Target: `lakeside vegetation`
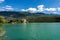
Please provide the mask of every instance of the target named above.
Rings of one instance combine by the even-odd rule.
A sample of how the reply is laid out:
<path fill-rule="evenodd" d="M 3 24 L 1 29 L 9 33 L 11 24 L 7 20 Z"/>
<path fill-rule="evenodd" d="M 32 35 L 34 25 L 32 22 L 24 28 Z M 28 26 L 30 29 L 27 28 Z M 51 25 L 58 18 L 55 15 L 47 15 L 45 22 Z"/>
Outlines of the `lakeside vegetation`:
<path fill-rule="evenodd" d="M 7 19 L 3 16 L 0 16 L 0 23 L 26 23 L 39 22 L 60 22 L 60 17 L 37 17 L 25 18 L 21 19 L 23 18 L 20 19 L 16 19 L 18 18 L 15 19 L 13 18 L 11 19 Z"/>
<path fill-rule="evenodd" d="M 0 23 L 6 23 L 8 21 L 4 18 L 6 17 L 0 16 Z"/>

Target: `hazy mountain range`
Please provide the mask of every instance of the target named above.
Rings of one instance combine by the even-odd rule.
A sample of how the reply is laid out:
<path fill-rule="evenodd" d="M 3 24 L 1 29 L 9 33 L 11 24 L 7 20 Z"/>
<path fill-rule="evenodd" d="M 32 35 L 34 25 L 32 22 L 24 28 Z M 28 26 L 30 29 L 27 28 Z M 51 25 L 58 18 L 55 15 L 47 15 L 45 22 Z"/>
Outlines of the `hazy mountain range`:
<path fill-rule="evenodd" d="M 32 13 L 26 12 L 22 12 L 10 11 L 0 11 L 0 16 L 10 17 L 11 16 L 15 18 L 20 17 L 26 17 L 30 16 L 37 17 L 49 17 L 56 16 L 60 16 L 60 15 L 55 14 L 51 14 L 41 13 Z"/>

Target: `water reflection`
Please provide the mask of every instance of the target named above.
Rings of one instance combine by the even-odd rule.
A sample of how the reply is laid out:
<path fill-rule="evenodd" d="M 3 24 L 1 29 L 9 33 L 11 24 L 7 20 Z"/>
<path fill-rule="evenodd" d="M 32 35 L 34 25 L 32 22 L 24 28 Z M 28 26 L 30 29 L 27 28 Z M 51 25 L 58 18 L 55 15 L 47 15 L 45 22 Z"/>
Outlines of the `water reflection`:
<path fill-rule="evenodd" d="M 5 24 L 0 24 L 0 27 L 4 27 Z"/>
<path fill-rule="evenodd" d="M 2 28 L 0 28 L 0 36 L 3 36 L 6 32 L 7 31 Z"/>
<path fill-rule="evenodd" d="M 25 30 L 27 26 L 27 24 L 25 23 L 23 23 L 22 26 Z"/>
<path fill-rule="evenodd" d="M 5 35 L 6 33 L 6 29 L 4 28 L 5 26 L 5 24 L 0 24 L 0 40 L 7 40 L 8 38 L 9 37 Z"/>

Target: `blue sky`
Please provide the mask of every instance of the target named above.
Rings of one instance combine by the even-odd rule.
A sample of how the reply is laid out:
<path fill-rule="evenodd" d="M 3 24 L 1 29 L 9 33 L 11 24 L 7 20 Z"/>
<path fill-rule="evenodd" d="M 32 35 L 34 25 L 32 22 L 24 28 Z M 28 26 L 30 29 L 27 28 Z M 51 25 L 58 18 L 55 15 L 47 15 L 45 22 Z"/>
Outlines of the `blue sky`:
<path fill-rule="evenodd" d="M 50 13 L 51 10 L 55 13 L 60 11 L 60 0 L 0 0 L 0 12 L 2 9 L 2 11 L 6 10 L 10 10 L 21 11 L 21 10 L 24 11 L 28 11 L 33 12 L 31 11 L 36 12 L 38 12 L 36 11 L 41 12 L 48 12 L 49 11 Z M 39 9 L 38 7 L 39 5 Z"/>
<path fill-rule="evenodd" d="M 5 0 L 4 2 L 0 3 L 0 6 L 10 5 L 14 7 L 22 9 L 23 8 L 35 7 L 39 5 L 45 5 L 45 7 L 56 7 L 60 6 L 60 0 Z"/>

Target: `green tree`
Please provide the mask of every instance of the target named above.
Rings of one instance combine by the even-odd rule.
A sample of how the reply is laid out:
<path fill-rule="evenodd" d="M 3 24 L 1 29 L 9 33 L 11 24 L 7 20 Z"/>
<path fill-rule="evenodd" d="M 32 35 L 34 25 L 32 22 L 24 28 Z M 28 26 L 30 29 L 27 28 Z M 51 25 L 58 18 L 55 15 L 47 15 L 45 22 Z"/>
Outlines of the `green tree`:
<path fill-rule="evenodd" d="M 6 23 L 5 17 L 1 16 L 0 17 L 0 23 Z"/>

